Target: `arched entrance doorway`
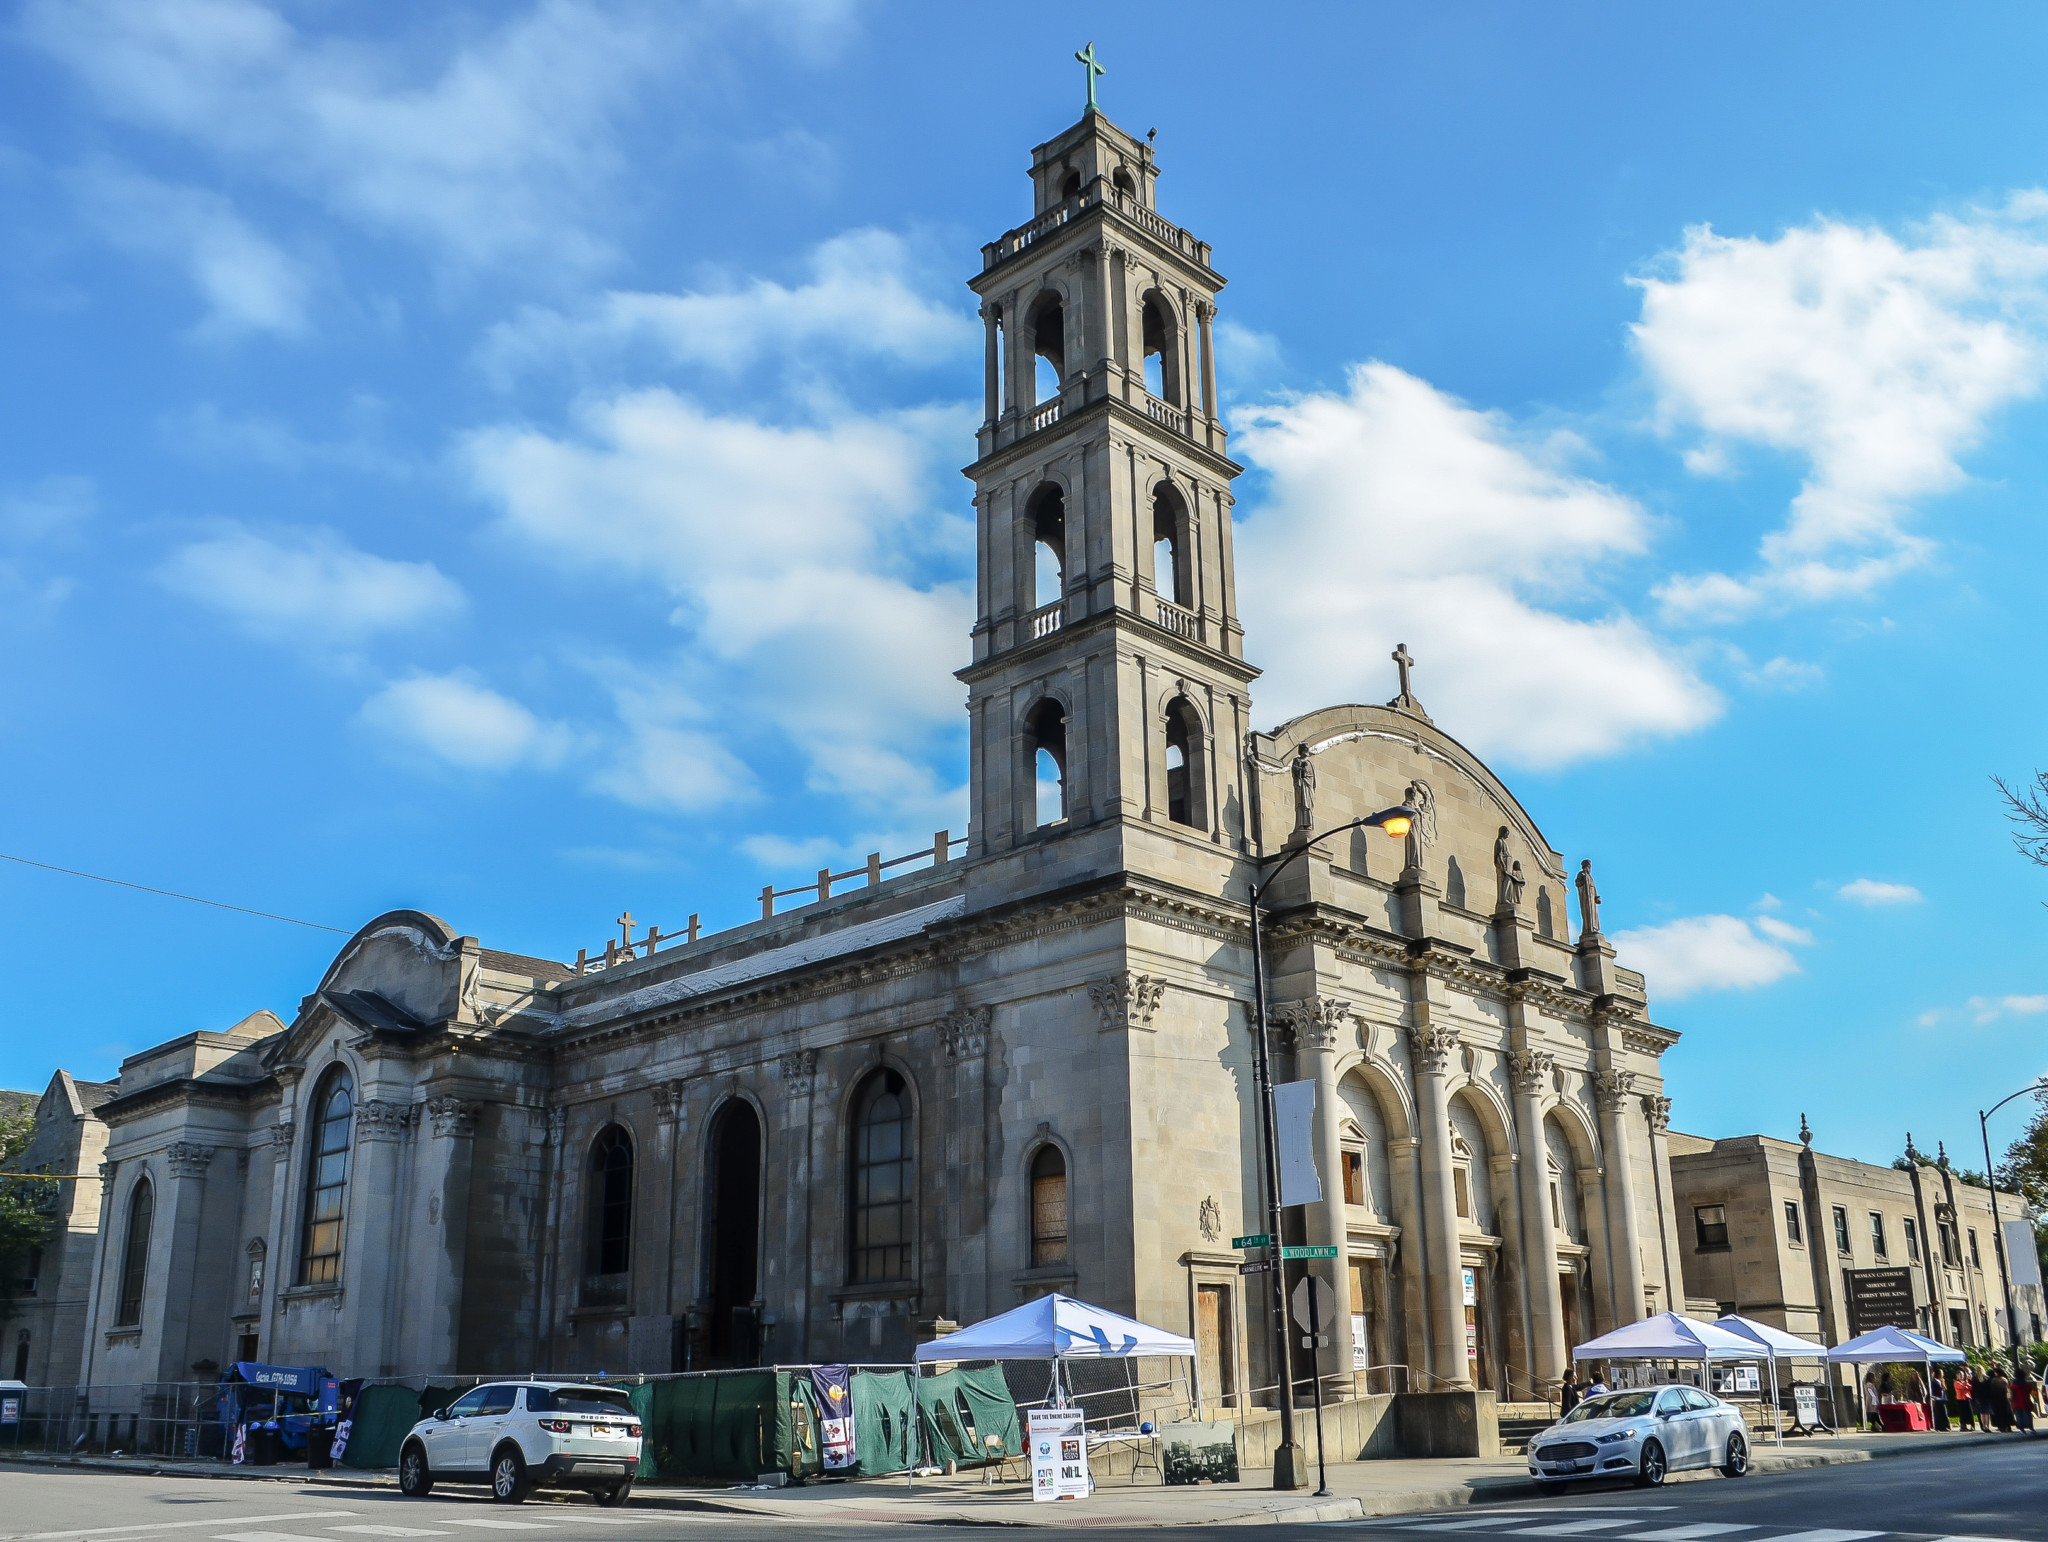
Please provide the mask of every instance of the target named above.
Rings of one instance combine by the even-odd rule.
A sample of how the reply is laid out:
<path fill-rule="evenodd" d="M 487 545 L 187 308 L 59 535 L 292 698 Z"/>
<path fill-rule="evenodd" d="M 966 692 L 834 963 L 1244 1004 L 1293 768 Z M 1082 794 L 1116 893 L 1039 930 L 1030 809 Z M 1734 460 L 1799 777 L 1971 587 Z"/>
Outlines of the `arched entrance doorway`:
<path fill-rule="evenodd" d="M 760 1124 L 751 1104 L 734 1097 L 715 1116 L 711 1137 L 707 1244 L 710 1360 L 718 1365 L 752 1365 L 758 1356 L 758 1334 L 754 1304 L 758 1290 L 760 1166 Z"/>

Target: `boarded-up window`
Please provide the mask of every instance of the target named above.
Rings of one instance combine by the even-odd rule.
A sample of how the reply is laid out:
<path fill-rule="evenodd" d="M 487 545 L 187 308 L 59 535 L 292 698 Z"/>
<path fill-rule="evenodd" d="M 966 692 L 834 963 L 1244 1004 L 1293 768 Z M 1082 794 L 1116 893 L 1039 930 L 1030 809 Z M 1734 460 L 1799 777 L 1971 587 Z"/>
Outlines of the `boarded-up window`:
<path fill-rule="evenodd" d="M 1031 1196 L 1032 1218 L 1031 1267 L 1047 1267 L 1069 1263 L 1068 1181 L 1064 1157 L 1057 1147 L 1046 1145 L 1034 1156 L 1031 1167 Z"/>

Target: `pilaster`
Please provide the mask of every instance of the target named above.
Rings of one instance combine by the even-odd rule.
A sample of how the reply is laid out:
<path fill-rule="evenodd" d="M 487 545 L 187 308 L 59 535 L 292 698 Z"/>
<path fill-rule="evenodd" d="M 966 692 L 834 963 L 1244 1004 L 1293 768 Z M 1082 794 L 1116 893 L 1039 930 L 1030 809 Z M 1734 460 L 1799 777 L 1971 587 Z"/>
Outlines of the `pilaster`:
<path fill-rule="evenodd" d="M 1279 1015 L 1293 1039 L 1298 1072 L 1312 1078 L 1317 1085 L 1313 1133 L 1316 1164 L 1321 1178 L 1322 1202 L 1306 1207 L 1304 1219 L 1309 1243 L 1334 1246 L 1338 1252 L 1331 1262 L 1333 1288 L 1341 1304 L 1348 1295 L 1348 1229 L 1343 1184 L 1340 1116 L 1343 1105 L 1338 1092 L 1337 1060 L 1351 1016 L 1350 1003 L 1336 998 L 1317 996 L 1280 1007 Z M 1336 1322 L 1325 1324 L 1327 1343 L 1317 1356 L 1321 1373 L 1348 1382 L 1352 1366 L 1351 1311 L 1339 1309 Z"/>
<path fill-rule="evenodd" d="M 1523 1245 L 1527 1262 L 1527 1297 L 1531 1322 L 1531 1365 L 1541 1391 L 1547 1392 L 1569 1370 L 1555 1225 L 1546 1185 L 1548 1148 L 1544 1128 L 1544 1102 L 1555 1066 L 1555 1055 L 1540 1049 L 1511 1050 L 1507 1058 L 1517 1138 L 1523 1157 L 1519 1167 L 1519 1194 Z M 1510 1013 L 1528 1010 L 1523 1004 L 1516 1003 Z"/>
<path fill-rule="evenodd" d="M 1448 1107 L 1447 1074 L 1451 1058 L 1461 1044 L 1456 1027 L 1434 1026 L 1425 1020 L 1410 1027 L 1409 1038 L 1419 1130 L 1425 1284 L 1430 1346 L 1430 1368 L 1438 1386 L 1470 1387 L 1471 1379 L 1464 1343 L 1464 1306 L 1462 1296 L 1462 1263 Z"/>
<path fill-rule="evenodd" d="M 1637 1321 L 1645 1315 L 1644 1304 L 1641 1231 L 1633 1185 L 1633 1157 L 1629 1119 L 1635 1080 L 1635 1073 L 1612 1069 L 1593 1072 L 1593 1083 L 1606 1159 L 1605 1203 L 1608 1217 L 1618 1327 Z"/>

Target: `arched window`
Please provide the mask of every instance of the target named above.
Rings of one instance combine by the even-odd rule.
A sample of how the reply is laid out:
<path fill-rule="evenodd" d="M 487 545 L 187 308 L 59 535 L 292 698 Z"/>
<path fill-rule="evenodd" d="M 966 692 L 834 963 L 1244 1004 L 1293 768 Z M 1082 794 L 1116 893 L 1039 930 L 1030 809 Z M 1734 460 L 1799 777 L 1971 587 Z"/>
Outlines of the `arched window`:
<path fill-rule="evenodd" d="M 1069 1263 L 1068 1179 L 1064 1156 L 1056 1146 L 1047 1143 L 1034 1155 L 1030 1169 L 1031 1205 L 1031 1267 L 1040 1268 Z"/>
<path fill-rule="evenodd" d="M 1065 201 L 1078 197 L 1082 190 L 1082 180 L 1079 172 L 1070 170 L 1064 179 L 1061 189 L 1061 200 Z"/>
<path fill-rule="evenodd" d="M 1064 549 L 1065 545 L 1063 494 L 1058 486 L 1047 483 L 1036 491 L 1027 505 L 1026 517 L 1034 542 L 1034 608 L 1050 605 L 1063 598 Z"/>
<path fill-rule="evenodd" d="M 1035 783 L 1034 801 L 1036 826 L 1041 827 L 1059 823 L 1067 817 L 1067 738 L 1065 713 L 1059 702 L 1047 697 L 1033 707 L 1026 717 L 1025 729 L 1030 761 L 1030 771 Z"/>
<path fill-rule="evenodd" d="M 307 1179 L 307 1202 L 303 1227 L 299 1283 L 307 1285 L 339 1281 L 354 1099 L 352 1080 L 345 1068 L 335 1067 L 322 1084 L 314 1104 Z"/>
<path fill-rule="evenodd" d="M 1179 364 L 1176 347 L 1177 325 L 1172 307 L 1158 290 L 1146 294 L 1141 306 L 1143 361 L 1146 388 L 1153 396 L 1179 406 L 1182 400 Z"/>
<path fill-rule="evenodd" d="M 1207 829 L 1207 792 L 1204 782 L 1203 732 L 1200 718 L 1185 697 L 1176 697 L 1165 713 L 1167 815 L 1171 821 L 1197 829 Z"/>
<path fill-rule="evenodd" d="M 145 1176 L 137 1182 L 129 1201 L 126 1237 L 124 1243 L 117 1326 L 135 1326 L 140 1324 L 144 1299 L 154 1206 L 153 1185 Z"/>
<path fill-rule="evenodd" d="M 1135 197 L 1137 192 L 1136 182 L 1127 168 L 1120 166 L 1114 171 L 1113 184 L 1118 193 L 1128 197 Z"/>
<path fill-rule="evenodd" d="M 875 1072 L 860 1089 L 854 1103 L 851 1214 L 851 1282 L 856 1284 L 910 1279 L 912 1272 L 914 1173 L 911 1152 L 910 1100 L 906 1083 L 896 1071 L 886 1069 Z"/>
<path fill-rule="evenodd" d="M 1193 572 L 1187 557 L 1190 531 L 1187 507 L 1179 492 L 1169 483 L 1161 483 L 1154 491 L 1154 586 L 1158 597 L 1183 608 L 1193 608 Z"/>
<path fill-rule="evenodd" d="M 1036 400 L 1044 401 L 1059 395 L 1066 377 L 1064 318 L 1063 305 L 1058 295 L 1049 293 L 1040 300 L 1032 312 L 1032 349 L 1036 359 Z"/>
<path fill-rule="evenodd" d="M 602 1130 L 592 1145 L 588 1166 L 586 1273 L 605 1276 L 625 1274 L 629 1268 L 632 1225 L 633 1152 L 630 1138 L 624 1129 L 614 1123 Z"/>
<path fill-rule="evenodd" d="M 1456 858 L 1453 854 L 1447 858 L 1447 874 L 1445 894 L 1446 903 L 1457 908 L 1465 908 L 1467 903 L 1466 883 L 1464 875 Z"/>

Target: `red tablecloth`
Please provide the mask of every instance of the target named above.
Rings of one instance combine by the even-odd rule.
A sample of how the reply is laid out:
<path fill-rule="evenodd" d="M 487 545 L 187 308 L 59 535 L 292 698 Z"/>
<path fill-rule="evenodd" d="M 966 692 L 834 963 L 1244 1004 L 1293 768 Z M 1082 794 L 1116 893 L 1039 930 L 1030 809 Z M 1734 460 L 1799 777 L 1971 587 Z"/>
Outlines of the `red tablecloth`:
<path fill-rule="evenodd" d="M 1880 1425 L 1884 1430 L 1893 1432 L 1924 1431 L 1930 1428 L 1927 1410 L 1923 1405 L 1913 1403 L 1880 1405 L 1878 1412 Z"/>

